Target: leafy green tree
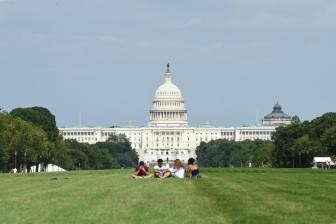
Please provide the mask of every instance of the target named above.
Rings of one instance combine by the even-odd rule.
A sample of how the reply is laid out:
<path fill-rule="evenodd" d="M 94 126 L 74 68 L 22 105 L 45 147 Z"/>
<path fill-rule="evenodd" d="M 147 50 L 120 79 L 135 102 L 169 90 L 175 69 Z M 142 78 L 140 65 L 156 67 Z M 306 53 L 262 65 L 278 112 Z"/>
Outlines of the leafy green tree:
<path fill-rule="evenodd" d="M 275 165 L 281 167 L 296 167 L 300 164 L 304 167 L 310 167 L 314 156 L 331 156 L 335 155 L 336 119 L 336 113 L 328 113 L 316 118 L 310 122 L 306 121 L 302 123 L 298 122 L 293 122 L 289 126 L 278 128 L 273 137 L 275 148 L 274 155 Z"/>
<path fill-rule="evenodd" d="M 10 121 L 8 117 L 2 113 L 0 113 L 0 170 L 5 171 L 7 170 L 8 163 L 11 156 L 11 150 L 9 146 L 9 142 L 8 141 L 12 135 L 12 134 L 9 130 Z"/>
<path fill-rule="evenodd" d="M 275 147 L 273 155 L 274 163 L 273 165 L 279 167 L 293 167 L 293 159 L 295 165 L 295 157 L 299 155 L 295 147 L 294 146 L 296 139 L 301 138 L 309 129 L 309 122 L 304 122 L 300 124 L 292 124 L 285 127 L 281 127 L 277 128 L 275 133 L 273 133 L 272 139 L 273 139 Z"/>
<path fill-rule="evenodd" d="M 124 135 L 117 136 L 112 136 L 108 141 L 104 142 L 99 142 L 95 144 L 89 145 L 91 144 L 80 143 L 74 140 L 66 140 L 65 142 L 67 154 L 70 162 L 69 162 L 63 166 L 67 169 L 105 169 L 127 167 L 133 167 L 137 164 L 138 160 L 138 156 L 136 152 L 131 147 L 130 143 Z"/>
<path fill-rule="evenodd" d="M 291 120 L 291 124 L 297 125 L 301 124 L 301 122 L 300 118 L 296 115 L 294 116 L 293 116 Z"/>
<path fill-rule="evenodd" d="M 28 122 L 30 122 L 34 125 L 43 129 L 47 135 L 48 139 L 47 150 L 43 155 L 39 155 L 38 159 L 40 163 L 41 163 L 45 166 L 50 163 L 55 164 L 60 166 L 65 163 L 69 162 L 68 154 L 66 152 L 64 142 L 62 138 L 59 134 L 59 131 L 56 125 L 55 117 L 48 109 L 41 107 L 32 107 L 28 108 L 17 108 L 11 111 L 10 115 L 17 118 L 20 118 Z"/>
<path fill-rule="evenodd" d="M 272 166 L 272 157 L 274 149 L 274 146 L 272 142 L 259 140 L 253 141 L 248 141 L 238 142 L 223 140 L 216 140 L 208 143 L 202 142 L 196 151 L 198 162 L 201 166 L 210 167 L 228 167 L 235 166 L 233 167 L 248 166 L 249 161 L 259 165 L 262 167 L 265 165 Z"/>
<path fill-rule="evenodd" d="M 113 135 L 105 142 L 100 142 L 96 144 L 99 149 L 108 151 L 111 155 L 114 161 L 113 160 L 114 165 L 112 165 L 116 168 L 123 167 L 135 167 L 138 161 L 138 155 L 134 149 L 133 150 L 130 143 L 128 140 L 125 135 Z"/>
<path fill-rule="evenodd" d="M 312 138 L 321 138 L 325 131 L 330 128 L 334 126 L 336 126 L 336 113 L 327 113 L 311 121 L 311 123 L 310 128 L 311 126 L 310 134 Z"/>
<path fill-rule="evenodd" d="M 321 140 L 322 144 L 326 147 L 326 151 L 330 154 L 328 155 L 336 156 L 336 125 L 330 127 L 325 130 L 321 137 Z"/>
<path fill-rule="evenodd" d="M 18 117 L 35 125 L 42 128 L 47 134 L 49 141 L 54 142 L 56 141 L 59 135 L 59 131 L 57 127 L 55 117 L 48 109 L 41 107 L 31 107 L 29 108 L 19 108 L 13 109 L 10 113 L 10 115 L 14 117 Z"/>
<path fill-rule="evenodd" d="M 253 154 L 253 162 L 259 166 L 257 167 L 271 166 L 273 161 L 272 157 L 274 150 L 274 144 L 271 142 L 264 142 L 258 146 Z"/>
<path fill-rule="evenodd" d="M 22 168 L 24 164 L 29 166 L 37 163 L 43 158 L 44 158 L 47 152 L 47 146 L 48 142 L 46 133 L 40 128 L 35 126 L 30 123 L 14 117 L 2 114 L 0 114 L 0 158 L 2 166 L 1 169 L 4 171 L 8 171 L 9 169 L 14 167 L 15 153 L 16 151 L 17 155 L 17 167 Z"/>
<path fill-rule="evenodd" d="M 0 111 L 0 171 L 7 171 L 14 167 L 15 153 L 18 166 L 22 170 L 26 165 L 28 169 L 33 165 L 42 164 L 44 168 L 49 163 L 55 164 L 69 170 L 76 169 L 105 169 L 125 167 L 134 167 L 138 161 L 138 156 L 125 135 L 113 135 L 108 141 L 91 145 L 78 142 L 74 140 L 68 140 L 64 141 L 62 136 L 59 135 L 54 115 L 51 114 L 47 108 L 35 107 L 30 108 L 20 108 L 14 109 L 9 115 Z"/>

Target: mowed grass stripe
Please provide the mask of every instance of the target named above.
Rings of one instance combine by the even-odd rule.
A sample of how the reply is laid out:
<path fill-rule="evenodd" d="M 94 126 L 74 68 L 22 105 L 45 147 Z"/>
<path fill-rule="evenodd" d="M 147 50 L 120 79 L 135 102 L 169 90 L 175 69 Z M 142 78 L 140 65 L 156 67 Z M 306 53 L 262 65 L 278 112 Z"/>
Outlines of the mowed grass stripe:
<path fill-rule="evenodd" d="M 130 178 L 131 170 L 85 171 L 50 174 L 8 175 L 0 175 L 0 223 L 124 223 L 259 223 L 318 223 L 322 222 L 335 223 L 335 194 L 336 172 L 304 170 L 264 169 L 208 169 L 203 171 L 203 178 L 197 181 L 169 179 L 163 180 L 159 179 L 135 180 Z"/>
<path fill-rule="evenodd" d="M 268 169 L 264 172 L 257 171 L 254 175 L 251 171 L 246 172 L 242 169 L 242 173 L 232 172 L 229 170 L 222 171 L 217 173 L 212 169 L 211 176 L 206 180 L 209 182 L 207 188 L 202 189 L 202 191 L 207 191 L 210 196 L 217 200 L 218 205 L 216 207 L 221 208 L 223 213 L 233 218 L 233 222 L 244 223 L 316 223 L 323 221 L 331 223 L 335 223 L 335 206 L 331 205 L 335 202 L 334 186 L 330 187 L 322 180 L 326 180 L 323 174 L 317 180 L 320 185 L 317 189 L 314 174 L 307 170 L 296 173 L 291 170 L 288 172 L 284 169 L 282 173 L 278 170 L 271 174 Z M 327 175 L 335 181 L 335 171 Z M 328 200 L 319 200 L 328 194 Z M 326 189 L 322 185 L 326 184 Z M 328 178 L 326 182 L 331 181 Z"/>
<path fill-rule="evenodd" d="M 116 176 L 113 171 L 72 172 L 57 174 L 59 180 L 52 181 L 53 174 L 36 174 L 32 176 L 22 177 L 10 176 L 14 183 L 20 184 L 12 187 L 14 189 L 23 189 L 19 186 L 22 184 L 26 185 L 25 190 L 19 193 L 15 190 L 6 195 L 1 195 L 1 202 L 9 206 L 0 208 L 0 213 L 3 214 L 0 219 L 1 223 L 112 223 L 169 223 L 176 221 L 183 223 L 202 223 L 206 217 L 209 220 L 213 223 L 223 223 L 223 218 L 213 221 L 211 216 L 207 217 L 213 211 L 212 206 L 208 199 L 197 192 L 193 184 L 190 180 L 178 180 L 174 179 L 162 180 L 158 179 L 142 180 L 134 180 L 130 178 L 131 171 L 127 170 Z M 67 176 L 70 178 L 65 180 L 63 176 Z"/>
<path fill-rule="evenodd" d="M 103 189 L 92 185 L 92 184 L 103 177 L 98 174 L 99 179 L 96 175 L 89 176 L 85 175 L 83 179 L 83 172 L 58 173 L 59 180 L 50 180 L 56 174 L 36 174 L 25 176 L 19 176 L 11 177 L 14 181 L 11 191 L 8 192 L 0 197 L 2 204 L 6 204 L 8 209 L 4 208 L 0 208 L 1 214 L 6 214 L 6 216 L 0 216 L 8 219 L 0 223 L 18 223 L 24 219 L 28 223 L 52 223 L 54 217 L 58 220 L 71 221 L 77 214 L 81 216 L 85 213 L 88 206 L 92 201 L 96 200 L 97 195 L 94 191 L 99 191 Z M 6 189 L 1 188 L 1 192 L 6 192 Z M 65 175 L 69 176 L 69 179 L 64 179 Z M 119 186 L 117 182 L 115 186 Z"/>

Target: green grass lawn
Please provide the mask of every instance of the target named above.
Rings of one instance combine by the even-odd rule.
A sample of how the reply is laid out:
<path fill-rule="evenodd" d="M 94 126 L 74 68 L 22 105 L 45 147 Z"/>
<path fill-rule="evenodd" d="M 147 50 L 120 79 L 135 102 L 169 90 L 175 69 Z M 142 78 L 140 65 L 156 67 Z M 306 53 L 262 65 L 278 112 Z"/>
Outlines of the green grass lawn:
<path fill-rule="evenodd" d="M 42 224 L 51 223 L 113 223 L 117 224 L 144 223 L 148 224 L 167 223 L 181 224 L 186 223 L 254 223 L 258 224 L 267 223 L 305 223 L 336 223 L 336 170 L 285 169 L 205 169 L 203 173 L 203 178 L 197 181 L 169 179 L 146 179 L 134 180 L 130 178 L 131 170 L 86 171 L 45 174 L 0 174 L 0 224 L 23 223 Z"/>

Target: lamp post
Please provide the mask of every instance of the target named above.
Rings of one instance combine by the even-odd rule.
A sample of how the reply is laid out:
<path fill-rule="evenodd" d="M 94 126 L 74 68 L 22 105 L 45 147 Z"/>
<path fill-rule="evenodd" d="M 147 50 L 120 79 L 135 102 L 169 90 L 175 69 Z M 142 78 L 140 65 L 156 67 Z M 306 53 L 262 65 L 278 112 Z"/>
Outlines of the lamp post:
<path fill-rule="evenodd" d="M 40 172 L 40 165 L 41 157 L 39 154 L 37 157 L 36 171 L 36 172 Z"/>
<path fill-rule="evenodd" d="M 24 153 L 24 172 L 27 172 L 27 168 L 26 157 L 26 150 Z"/>
<path fill-rule="evenodd" d="M 18 170 L 16 169 L 17 165 L 17 153 L 16 149 L 14 153 L 15 157 L 15 170 Z"/>

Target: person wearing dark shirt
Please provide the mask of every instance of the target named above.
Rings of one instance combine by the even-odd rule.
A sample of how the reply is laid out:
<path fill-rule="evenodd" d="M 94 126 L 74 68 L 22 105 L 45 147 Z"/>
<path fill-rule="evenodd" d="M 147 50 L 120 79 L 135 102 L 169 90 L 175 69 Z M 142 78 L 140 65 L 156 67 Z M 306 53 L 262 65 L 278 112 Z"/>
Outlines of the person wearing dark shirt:
<path fill-rule="evenodd" d="M 145 165 L 143 161 L 140 161 L 138 166 L 136 167 L 133 175 L 131 176 L 136 179 L 141 178 L 149 178 L 153 176 L 150 174 L 148 166 Z"/>
<path fill-rule="evenodd" d="M 195 165 L 195 160 L 194 158 L 190 158 L 188 161 L 188 174 L 189 178 L 193 179 L 197 179 L 201 177 L 198 165 L 196 163 Z"/>

